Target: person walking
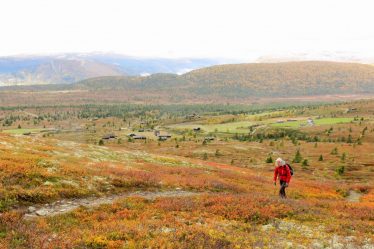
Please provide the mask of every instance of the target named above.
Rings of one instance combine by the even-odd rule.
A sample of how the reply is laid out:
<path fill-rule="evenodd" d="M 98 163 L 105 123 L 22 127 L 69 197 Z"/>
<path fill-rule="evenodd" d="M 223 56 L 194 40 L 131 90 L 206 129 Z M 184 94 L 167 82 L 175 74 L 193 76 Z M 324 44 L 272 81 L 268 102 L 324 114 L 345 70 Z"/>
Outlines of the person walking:
<path fill-rule="evenodd" d="M 274 184 L 276 187 L 276 182 L 278 177 L 280 182 L 280 187 L 279 196 L 282 198 L 286 198 L 286 191 L 285 191 L 288 186 L 291 179 L 291 173 L 290 169 L 286 164 L 286 163 L 283 159 L 279 158 L 275 161 L 275 165 L 276 167 L 274 171 L 274 177 L 273 182 L 274 180 Z"/>

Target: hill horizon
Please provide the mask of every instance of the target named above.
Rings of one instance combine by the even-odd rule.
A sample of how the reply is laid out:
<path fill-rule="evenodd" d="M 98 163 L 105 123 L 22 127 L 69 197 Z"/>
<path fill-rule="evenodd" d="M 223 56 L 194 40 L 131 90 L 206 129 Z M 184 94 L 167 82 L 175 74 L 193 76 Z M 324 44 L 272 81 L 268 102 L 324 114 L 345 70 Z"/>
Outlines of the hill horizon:
<path fill-rule="evenodd" d="M 123 54 L 108 52 L 93 52 L 89 53 L 67 53 L 45 54 L 25 54 L 5 56 L 0 56 L 0 86 L 31 85 L 69 84 L 96 77 L 111 76 L 146 76 L 159 73 L 184 74 L 194 70 L 212 66 L 234 64 L 247 64 L 249 63 L 260 64 L 314 61 L 329 62 L 357 63 L 362 64 L 374 64 L 374 58 L 364 57 L 349 53 L 311 54 L 267 55 L 255 56 L 245 59 L 199 57 L 155 57 L 133 56 Z"/>
<path fill-rule="evenodd" d="M 156 73 L 172 73 L 181 74 L 197 68 L 235 61 L 230 59 L 208 58 L 169 58 L 147 57 L 140 57 L 111 53 L 60 53 L 62 54 L 31 55 L 0 56 L 0 86 L 29 85 L 62 84 L 67 84 L 94 77 L 105 76 L 132 75 L 148 75 Z"/>
<path fill-rule="evenodd" d="M 339 100 L 343 98 L 354 99 L 374 95 L 374 66 L 356 63 L 331 62 L 321 61 L 304 61 L 302 62 L 255 63 L 219 65 L 197 69 L 183 74 L 159 73 L 146 76 L 125 76 L 121 75 L 96 77 L 70 84 L 58 84 L 5 87 L 0 88 L 0 92 L 3 97 L 3 104 L 14 98 L 24 99 L 25 104 L 33 96 L 39 100 L 56 98 L 62 101 L 75 101 L 98 102 L 163 103 L 250 103 L 258 102 L 264 99 L 279 99 L 300 100 L 304 98 L 309 101 L 315 101 L 322 98 L 314 98 L 321 95 L 328 101 Z"/>

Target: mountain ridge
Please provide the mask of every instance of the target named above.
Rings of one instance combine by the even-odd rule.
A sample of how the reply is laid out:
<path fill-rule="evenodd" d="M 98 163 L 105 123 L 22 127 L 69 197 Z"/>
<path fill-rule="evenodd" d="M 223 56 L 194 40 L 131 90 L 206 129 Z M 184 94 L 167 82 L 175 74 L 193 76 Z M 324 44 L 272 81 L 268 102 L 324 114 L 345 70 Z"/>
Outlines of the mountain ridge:
<path fill-rule="evenodd" d="M 105 76 L 87 79 L 71 84 L 56 84 L 33 86 L 0 87 L 0 104 L 26 104 L 30 103 L 45 104 L 53 104 L 57 100 L 62 103 L 161 103 L 237 103 L 257 103 L 263 101 L 287 101 L 291 102 L 304 101 L 341 101 L 345 99 L 355 99 L 366 98 L 374 96 L 374 66 L 364 64 L 352 63 L 316 61 L 308 61 L 304 62 L 232 64 L 215 66 L 198 69 L 181 75 L 166 73 L 159 73 L 146 76 Z"/>
<path fill-rule="evenodd" d="M 118 54 L 96 53 L 78 54 L 70 53 L 72 54 L 40 55 L 12 56 L 0 57 L 0 86 L 24 85 L 47 84 L 67 84 L 90 78 L 104 76 L 133 75 L 148 75 L 156 73 L 170 73 L 181 74 L 197 68 L 218 64 L 223 62 L 224 60 L 215 59 L 193 58 L 170 59 L 166 58 L 144 58 L 128 56 Z"/>
<path fill-rule="evenodd" d="M 315 61 L 306 61 L 304 62 L 260 63 L 234 64 L 218 65 L 194 70 L 185 74 L 180 75 L 166 74 L 157 74 L 146 77 L 109 77 L 88 79 L 75 84 L 75 88 L 91 86 L 95 86 L 99 89 L 109 84 L 115 89 L 127 89 L 132 87 L 137 88 L 141 86 L 151 89 L 163 89 L 177 87 L 189 88 L 193 93 L 220 93 L 224 95 L 228 93 L 234 94 L 236 90 L 239 95 L 245 94 L 251 96 L 279 95 L 284 96 L 290 95 L 294 96 L 307 95 L 354 93 L 360 93 L 368 91 L 374 91 L 374 66 L 354 63 Z"/>

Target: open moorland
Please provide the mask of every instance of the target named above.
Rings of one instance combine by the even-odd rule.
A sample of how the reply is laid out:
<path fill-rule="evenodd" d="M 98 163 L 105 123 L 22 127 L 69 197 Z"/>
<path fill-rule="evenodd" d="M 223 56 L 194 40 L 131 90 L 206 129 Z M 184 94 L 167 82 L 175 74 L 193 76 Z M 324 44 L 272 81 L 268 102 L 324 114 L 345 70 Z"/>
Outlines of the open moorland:
<path fill-rule="evenodd" d="M 364 100 L 346 103 L 295 106 L 285 105 L 260 106 L 208 105 L 162 105 L 154 106 L 117 104 L 105 105 L 23 106 L 3 107 L 0 111 L 0 244 L 2 248 L 374 248 L 374 112 L 374 101 Z M 289 198 L 284 200 L 278 198 L 278 187 L 272 184 L 274 161 L 278 157 L 286 158 L 296 170 L 287 192 Z"/>

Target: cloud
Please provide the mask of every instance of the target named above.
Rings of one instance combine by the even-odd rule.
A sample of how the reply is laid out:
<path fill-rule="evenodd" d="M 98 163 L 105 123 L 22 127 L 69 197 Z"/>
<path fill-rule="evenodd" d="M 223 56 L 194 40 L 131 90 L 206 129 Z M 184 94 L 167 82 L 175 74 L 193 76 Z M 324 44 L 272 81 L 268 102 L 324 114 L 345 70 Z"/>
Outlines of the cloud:
<path fill-rule="evenodd" d="M 144 72 L 145 73 L 141 73 L 140 76 L 143 77 L 147 77 L 151 75 L 150 73 Z"/>
<path fill-rule="evenodd" d="M 193 70 L 194 69 L 189 68 L 185 68 L 180 70 L 176 73 L 179 75 L 181 75 L 189 72 Z"/>

